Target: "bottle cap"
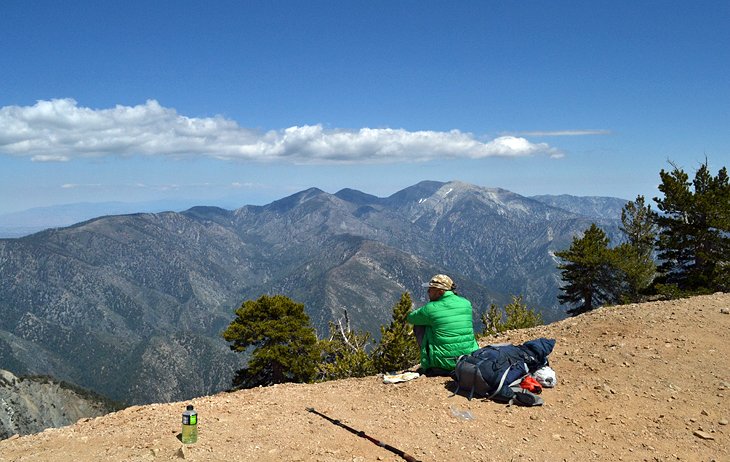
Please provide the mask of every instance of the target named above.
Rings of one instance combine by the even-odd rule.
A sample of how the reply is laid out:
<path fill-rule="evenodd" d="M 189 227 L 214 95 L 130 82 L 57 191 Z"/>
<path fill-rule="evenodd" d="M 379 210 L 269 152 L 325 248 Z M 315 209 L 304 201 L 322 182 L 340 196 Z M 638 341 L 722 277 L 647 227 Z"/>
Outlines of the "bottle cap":
<path fill-rule="evenodd" d="M 193 405 L 187 405 L 187 410 L 192 410 L 194 409 Z"/>

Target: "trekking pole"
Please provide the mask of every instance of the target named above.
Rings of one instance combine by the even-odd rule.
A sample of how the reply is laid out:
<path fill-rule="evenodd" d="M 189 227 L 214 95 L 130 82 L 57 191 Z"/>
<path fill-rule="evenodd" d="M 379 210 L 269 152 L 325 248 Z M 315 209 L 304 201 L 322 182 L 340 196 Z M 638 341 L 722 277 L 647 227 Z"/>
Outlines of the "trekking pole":
<path fill-rule="evenodd" d="M 377 445 L 386 449 L 396 454 L 408 462 L 420 462 L 416 458 L 408 454 L 403 451 L 383 442 L 376 439 L 368 435 L 363 431 L 359 431 L 343 423 L 339 420 L 330 417 L 317 411 L 313 408 L 310 407 L 305 409 L 310 412 L 318 415 L 334 424 L 343 428 L 358 436 L 366 439 Z"/>

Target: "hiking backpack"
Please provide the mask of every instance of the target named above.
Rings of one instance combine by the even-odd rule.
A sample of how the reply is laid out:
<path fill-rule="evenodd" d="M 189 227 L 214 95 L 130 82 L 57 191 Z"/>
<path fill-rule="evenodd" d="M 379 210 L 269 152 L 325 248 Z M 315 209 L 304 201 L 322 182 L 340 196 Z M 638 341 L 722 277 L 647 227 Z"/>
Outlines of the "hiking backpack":
<path fill-rule="evenodd" d="M 553 351 L 555 339 L 538 338 L 517 346 L 509 344 L 490 345 L 479 349 L 468 355 L 463 355 L 458 359 L 453 375 L 458 386 L 455 394 L 462 390 L 468 393 L 468 398 L 472 399 L 474 395 L 501 402 L 509 402 L 515 397 L 515 393 L 511 387 L 525 376 L 548 364 L 547 357 Z"/>

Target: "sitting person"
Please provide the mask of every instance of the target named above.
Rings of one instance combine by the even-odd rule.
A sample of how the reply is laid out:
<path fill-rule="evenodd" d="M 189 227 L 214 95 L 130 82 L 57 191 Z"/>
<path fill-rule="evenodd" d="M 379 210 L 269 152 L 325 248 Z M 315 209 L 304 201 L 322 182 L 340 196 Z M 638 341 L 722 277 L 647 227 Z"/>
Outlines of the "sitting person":
<path fill-rule="evenodd" d="M 414 333 L 420 349 L 420 361 L 422 372 L 429 376 L 448 376 L 454 370 L 456 362 L 459 356 L 471 353 L 479 348 L 474 335 L 471 303 L 467 299 L 457 295 L 454 291 L 455 285 L 449 276 L 440 274 L 435 276 L 423 286 L 428 288 L 428 295 L 430 302 L 408 314 L 407 318 L 408 322 L 414 325 Z"/>

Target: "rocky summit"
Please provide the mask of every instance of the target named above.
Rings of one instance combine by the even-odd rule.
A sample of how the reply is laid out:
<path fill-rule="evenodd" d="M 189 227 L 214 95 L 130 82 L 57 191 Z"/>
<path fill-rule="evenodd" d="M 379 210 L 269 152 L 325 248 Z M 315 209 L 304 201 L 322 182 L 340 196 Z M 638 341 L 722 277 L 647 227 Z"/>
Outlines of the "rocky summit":
<path fill-rule="evenodd" d="M 132 214 L 100 217 L 65 228 L 51 229 L 18 239 L 0 239 L 0 366 L 18 375 L 50 375 L 128 404 L 172 401 L 214 393 L 229 387 L 234 373 L 245 364 L 244 356 L 231 352 L 220 336 L 243 301 L 267 294 L 283 294 L 303 304 L 319 334 L 326 335 L 328 323 L 341 318 L 346 310 L 353 328 L 379 334 L 379 326 L 389 323 L 392 309 L 404 291 L 412 293 L 417 304 L 425 300 L 421 283 L 437 273 L 448 273 L 457 281 L 459 292 L 473 301 L 475 321 L 493 303 L 503 306 L 515 295 L 523 295 L 529 306 L 542 312 L 546 322 L 561 319 L 565 310 L 557 304 L 559 277 L 553 252 L 568 248 L 572 239 L 597 221 L 615 239 L 617 235 L 616 202 L 595 206 L 599 201 L 578 201 L 571 211 L 501 189 L 484 188 L 464 183 L 426 181 L 383 198 L 348 189 L 330 195 L 314 187 L 264 206 L 246 206 L 233 210 L 199 206 L 181 213 Z"/>
<path fill-rule="evenodd" d="M 197 398 L 191 401 L 135 406 L 100 417 L 83 419 L 70 426 L 0 441 L 0 461 L 35 462 L 64 459 L 85 462 L 108 460 L 162 461 L 173 460 L 230 462 L 235 461 L 403 461 L 402 457 L 307 410 L 311 408 L 420 461 L 725 461 L 730 460 L 730 408 L 727 404 L 730 393 L 727 359 L 730 355 L 730 294 L 716 294 L 679 300 L 607 307 L 545 326 L 509 332 L 506 336 L 480 340 L 481 345 L 506 342 L 517 344 L 539 337 L 555 338 L 557 344 L 548 359 L 557 376 L 557 387 L 542 390 L 543 406 L 533 407 L 512 406 L 453 394 L 454 384 L 448 377 L 422 378 L 388 385 L 378 376 L 313 384 L 285 384 Z M 180 442 L 181 414 L 190 402 L 199 413 L 199 438 L 196 444 L 184 445 Z"/>

